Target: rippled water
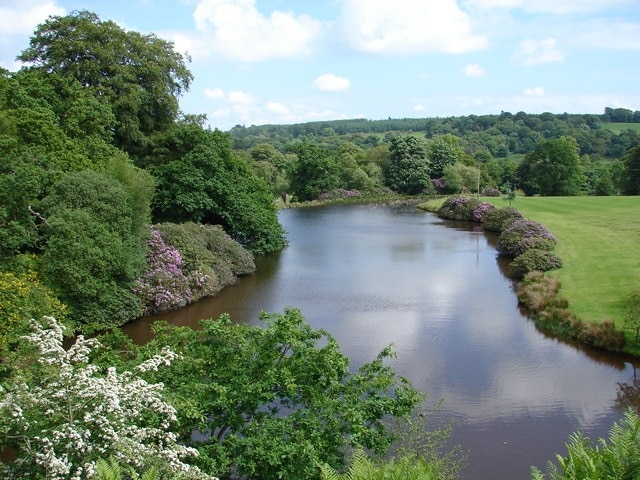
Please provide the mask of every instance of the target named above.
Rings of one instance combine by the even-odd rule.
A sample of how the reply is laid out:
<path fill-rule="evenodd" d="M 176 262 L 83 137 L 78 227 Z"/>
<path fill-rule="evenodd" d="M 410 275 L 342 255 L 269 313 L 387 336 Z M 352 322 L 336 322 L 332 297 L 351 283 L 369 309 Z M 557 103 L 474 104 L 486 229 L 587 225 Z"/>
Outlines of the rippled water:
<path fill-rule="evenodd" d="M 593 438 L 607 435 L 611 423 L 621 417 L 616 405 L 618 383 L 633 383 L 633 366 L 616 357 L 579 348 L 545 337 L 519 310 L 511 281 L 501 272 L 492 238 L 476 226 L 446 222 L 416 209 L 381 206 L 333 206 L 284 210 L 279 214 L 291 244 L 279 255 L 258 259 L 258 272 L 225 289 L 219 296 L 161 317 L 176 323 L 194 325 L 202 318 L 214 318 L 227 311 L 235 321 L 255 323 L 261 310 L 280 313 L 286 305 L 299 308 L 311 326 L 327 329 L 336 338 L 355 366 L 374 358 L 381 349 L 392 342 L 397 353 L 393 369 L 410 379 L 415 386 L 429 393 L 432 401 L 444 399 L 442 417 L 453 419 L 455 425 L 453 441 L 469 451 L 468 464 L 462 475 L 465 480 L 513 480 L 529 478 L 530 465 L 542 467 L 557 453 L 565 453 L 564 443 L 571 432 L 579 428 Z M 144 337 L 153 318 L 140 320 L 126 328 L 132 336 Z"/>

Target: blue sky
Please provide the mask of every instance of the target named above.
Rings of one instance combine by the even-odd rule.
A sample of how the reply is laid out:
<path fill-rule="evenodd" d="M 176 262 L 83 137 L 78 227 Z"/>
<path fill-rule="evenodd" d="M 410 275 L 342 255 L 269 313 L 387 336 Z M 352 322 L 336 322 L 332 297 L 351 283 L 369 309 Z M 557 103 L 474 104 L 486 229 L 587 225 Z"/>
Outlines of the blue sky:
<path fill-rule="evenodd" d="M 15 72 L 20 66 L 15 60 L 36 27 L 50 15 L 65 15 L 82 8 L 97 13 L 102 20 L 113 20 L 126 29 L 149 33 L 174 42 L 176 50 L 191 55 L 190 69 L 196 77 L 189 92 L 180 99 L 184 113 L 206 113 L 211 127 L 227 130 L 236 125 L 280 124 L 362 117 L 372 119 L 498 114 L 502 111 L 536 113 L 602 113 L 606 106 L 640 110 L 640 0 L 83 0 L 0 0 L 0 65 Z"/>

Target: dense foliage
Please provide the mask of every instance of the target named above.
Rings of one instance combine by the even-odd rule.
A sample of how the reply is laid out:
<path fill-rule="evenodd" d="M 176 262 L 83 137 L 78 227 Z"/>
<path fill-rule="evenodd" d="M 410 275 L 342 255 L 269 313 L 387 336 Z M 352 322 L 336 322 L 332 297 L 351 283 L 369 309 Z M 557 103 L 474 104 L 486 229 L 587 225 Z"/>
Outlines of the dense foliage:
<path fill-rule="evenodd" d="M 4 479 L 21 479 L 25 478 L 55 480 L 90 479 L 96 474 L 97 460 L 111 457 L 119 463 L 140 470 L 153 466 L 160 468 L 166 478 L 203 479 L 211 478 L 182 460 L 186 457 L 197 455 L 197 450 L 177 444 L 177 437 L 171 430 L 177 419 L 175 410 L 162 396 L 163 385 L 148 383 L 139 376 L 144 372 L 168 365 L 178 356 L 166 348 L 129 371 L 118 372 L 112 367 L 103 370 L 88 361 L 93 350 L 101 345 L 96 340 L 79 337 L 68 350 L 63 344 L 63 329 L 53 317 L 44 317 L 42 325 L 32 321 L 32 333 L 24 338 L 33 345 L 23 345 L 24 352 L 16 360 L 24 366 L 34 362 L 37 366 L 29 365 L 29 371 L 7 382 L 0 390 L 0 447 L 9 447 L 15 450 L 16 461 L 0 464 Z"/>
<path fill-rule="evenodd" d="M 178 96 L 189 88 L 192 77 L 182 56 L 174 51 L 172 44 L 153 36 L 126 31 L 112 21 L 102 21 L 92 12 L 82 11 L 63 17 L 52 17 L 40 25 L 19 58 L 28 64 L 20 72 L 0 72 L 0 254 L 3 274 L 20 276 L 28 272 L 66 309 L 64 317 L 55 309 L 41 314 L 55 314 L 78 331 L 91 332 L 111 328 L 158 309 L 149 303 L 159 300 L 159 284 L 173 285 L 174 307 L 218 292 L 221 288 L 252 269 L 238 263 L 253 263 L 250 255 L 276 252 L 285 245 L 284 231 L 278 222 L 274 199 L 268 185 L 255 174 L 249 162 L 231 149 L 228 135 L 203 128 L 201 116 L 179 117 Z M 148 224 L 198 222 L 210 235 L 184 238 L 176 248 L 191 252 L 204 242 L 208 253 L 199 256 L 197 268 L 187 262 L 189 290 L 178 286 L 179 276 L 172 279 L 150 274 L 155 258 L 148 253 Z M 22 299 L 21 283 L 12 281 L 7 298 Z M 7 313 L 2 324 L 16 324 L 12 313 Z M 8 329 L 0 329 L 0 338 L 4 345 Z M 218 224 L 236 243 L 221 230 L 206 230 Z M 162 309 L 172 303 L 165 298 Z"/>
<path fill-rule="evenodd" d="M 361 366 L 352 373 L 348 359 L 340 352 L 338 342 L 326 332 L 310 328 L 298 310 L 287 308 L 283 314 L 262 314 L 264 325 L 253 327 L 231 323 L 228 317 L 202 322 L 203 331 L 197 331 L 186 327 L 156 326 L 157 337 L 143 349 L 152 352 L 167 344 L 182 357 L 169 367 L 149 375 L 149 381 L 163 383 L 169 393 L 170 402 L 177 407 L 181 440 L 201 451 L 201 467 L 223 477 L 234 472 L 252 478 L 268 479 L 285 478 L 312 478 L 322 462 L 338 468 L 343 465 L 346 446 L 361 446 L 378 453 L 384 453 L 394 439 L 386 421 L 388 417 L 407 418 L 424 397 L 405 379 L 398 378 L 383 361 L 394 353 L 387 347 L 374 360 Z M 203 435 L 191 436 L 194 430 L 200 431 Z"/>

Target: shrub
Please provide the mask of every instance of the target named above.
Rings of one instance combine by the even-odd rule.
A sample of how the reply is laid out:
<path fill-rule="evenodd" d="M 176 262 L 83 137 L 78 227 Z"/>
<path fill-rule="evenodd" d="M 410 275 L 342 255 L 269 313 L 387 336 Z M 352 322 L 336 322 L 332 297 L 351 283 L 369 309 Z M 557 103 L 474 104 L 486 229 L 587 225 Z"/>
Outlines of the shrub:
<path fill-rule="evenodd" d="M 560 289 L 561 285 L 560 280 L 545 275 L 540 271 L 532 271 L 524 276 L 523 281 L 518 285 L 517 296 L 520 304 L 532 311 L 534 313 L 538 313 L 543 311 L 550 305 L 556 303 L 556 296 Z"/>
<path fill-rule="evenodd" d="M 357 190 L 349 190 L 341 188 L 336 189 L 322 193 L 319 195 L 318 199 L 323 201 L 344 199 L 358 197 L 362 194 Z"/>
<path fill-rule="evenodd" d="M 516 220 L 523 218 L 522 214 L 514 207 L 506 207 L 502 208 L 497 208 L 489 210 L 485 215 L 483 225 L 485 230 L 501 233 L 507 227 Z"/>
<path fill-rule="evenodd" d="M 498 239 L 497 248 L 498 252 L 505 256 L 516 257 L 529 248 L 542 248 L 549 250 L 549 246 L 555 246 L 556 239 L 547 228 L 537 222 L 521 219 L 515 221 L 502 232 Z M 539 240 L 533 240 L 531 239 L 538 236 Z"/>
<path fill-rule="evenodd" d="M 496 207 L 488 203 L 480 201 L 479 199 L 462 196 L 453 196 L 444 201 L 437 213 L 439 217 L 447 219 L 478 222 L 483 222 L 485 215 Z"/>
<path fill-rule="evenodd" d="M 531 248 L 516 257 L 510 265 L 511 266 L 516 277 L 521 278 L 527 273 L 534 271 L 545 271 L 562 268 L 562 260 L 551 252 L 540 248 Z"/>
<path fill-rule="evenodd" d="M 256 270 L 252 254 L 228 236 L 220 226 L 203 225 L 190 222 L 182 224 L 158 224 L 150 228 L 148 266 L 143 275 L 137 280 L 135 292 L 143 301 L 146 314 L 159 313 L 176 309 L 205 297 L 217 294 L 222 288 L 235 282 L 238 276 L 251 273 Z"/>
<path fill-rule="evenodd" d="M 623 332 L 617 330 L 613 321 L 609 320 L 605 320 L 601 322 L 581 322 L 582 324 L 577 335 L 577 339 L 585 343 L 601 348 L 612 351 L 621 351 L 625 344 L 625 337 Z"/>
<path fill-rule="evenodd" d="M 482 196 L 489 197 L 499 197 L 501 196 L 501 192 L 497 189 L 492 187 L 487 187 L 482 190 Z"/>

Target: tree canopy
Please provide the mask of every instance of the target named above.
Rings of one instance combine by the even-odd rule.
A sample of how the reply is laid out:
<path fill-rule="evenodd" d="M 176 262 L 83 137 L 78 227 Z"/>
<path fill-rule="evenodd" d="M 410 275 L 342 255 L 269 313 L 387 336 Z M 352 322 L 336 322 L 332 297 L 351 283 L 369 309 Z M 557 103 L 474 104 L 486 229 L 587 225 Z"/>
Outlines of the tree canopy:
<path fill-rule="evenodd" d="M 115 133 L 116 144 L 128 151 L 135 152 L 146 142 L 146 136 L 169 128 L 177 118 L 179 110 L 178 97 L 188 89 L 193 78 L 185 63 L 185 58 L 173 49 L 172 43 L 161 39 L 153 34 L 144 35 L 134 31 L 125 31 L 113 21 L 103 21 L 94 13 L 83 10 L 74 12 L 70 15 L 51 17 L 37 28 L 30 40 L 30 46 L 19 55 L 18 59 L 43 72 L 76 79 L 84 87 L 90 89 L 95 96 L 110 105 L 117 121 Z"/>

